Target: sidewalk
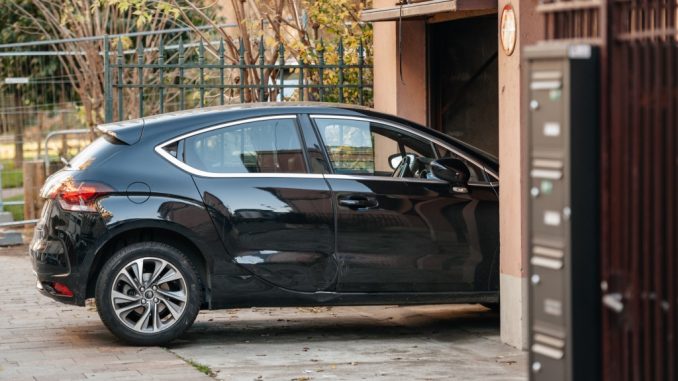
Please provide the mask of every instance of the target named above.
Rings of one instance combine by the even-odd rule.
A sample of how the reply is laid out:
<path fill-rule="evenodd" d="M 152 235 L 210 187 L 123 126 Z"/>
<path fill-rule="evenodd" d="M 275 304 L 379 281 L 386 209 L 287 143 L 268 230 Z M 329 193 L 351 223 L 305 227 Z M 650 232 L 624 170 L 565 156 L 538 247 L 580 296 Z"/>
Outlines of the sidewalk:
<path fill-rule="evenodd" d="M 526 354 L 500 343 L 498 335 L 498 316 L 478 306 L 357 307 L 325 308 L 261 308 L 202 312 L 191 330 L 168 348 L 153 347 L 147 348 L 124 346 L 108 332 L 92 309 L 59 304 L 37 293 L 25 246 L 0 249 L 0 313 L 0 380 L 126 379 L 143 380 L 320 380 L 471 380 L 522 380 L 526 378 Z"/>

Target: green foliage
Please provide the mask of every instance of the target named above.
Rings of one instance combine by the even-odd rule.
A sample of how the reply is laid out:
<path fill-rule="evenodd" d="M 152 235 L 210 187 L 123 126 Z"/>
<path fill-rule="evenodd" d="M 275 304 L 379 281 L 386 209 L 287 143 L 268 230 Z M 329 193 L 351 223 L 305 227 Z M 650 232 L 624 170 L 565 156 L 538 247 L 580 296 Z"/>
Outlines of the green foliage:
<path fill-rule="evenodd" d="M 17 188 L 23 186 L 23 172 L 21 168 L 16 168 L 14 160 L 4 160 L 0 163 L 2 166 L 2 170 L 0 174 L 2 181 L 2 189 Z"/>
<path fill-rule="evenodd" d="M 140 29 L 152 22 L 153 18 L 157 11 L 163 14 L 168 15 L 175 19 L 179 17 L 180 13 L 179 9 L 168 2 L 162 1 L 132 0 L 96 0 L 92 5 L 92 9 L 97 8 L 111 7 L 117 9 L 120 13 L 124 13 L 128 12 L 136 18 L 136 27 Z"/>
<path fill-rule="evenodd" d="M 267 0 L 242 0 L 244 5 L 236 20 L 226 20 L 240 25 L 237 29 L 223 32 L 230 38 L 234 37 L 234 32 L 242 38 L 247 37 L 245 50 L 255 52 L 251 57 L 246 55 L 247 64 L 258 64 L 258 40 L 263 38 L 266 49 L 266 58 L 269 63 L 277 62 L 277 46 L 280 42 L 285 46 L 286 60 L 291 55 L 300 62 L 313 65 L 321 65 L 321 60 L 326 65 L 358 65 L 362 59 L 364 64 L 371 64 L 371 50 L 373 35 L 371 24 L 360 23 L 359 15 L 364 8 L 371 3 L 354 0 L 303 0 L 294 7 L 290 0 L 271 1 Z M 170 12 L 174 18 L 179 14 L 186 19 L 189 1 L 181 0 L 173 0 L 169 2 L 155 2 L 147 0 L 98 0 L 105 4 L 142 14 L 149 14 L 162 5 L 164 12 Z M 323 85 L 338 85 L 340 78 L 340 70 L 332 69 L 323 71 Z M 358 84 L 360 75 L 358 69 L 348 68 L 342 70 L 344 84 Z M 343 93 L 343 101 L 347 103 L 360 103 L 361 95 L 357 88 L 344 88 Z M 323 93 L 323 100 L 333 102 L 340 101 L 339 89 L 328 89 Z M 319 70 L 310 70 L 305 72 L 305 80 L 312 84 L 318 84 L 320 80 Z M 216 22 L 212 16 L 206 19 L 206 13 L 196 15 L 199 21 L 189 20 L 189 24 L 200 25 Z M 269 78 L 258 79 L 258 72 L 250 73 L 250 78 L 256 76 L 258 81 L 273 82 L 277 80 L 275 71 L 268 71 Z M 372 83 L 372 70 L 365 70 L 362 74 L 362 83 Z M 314 88 L 309 90 L 310 99 L 319 99 L 319 89 Z M 371 92 L 363 92 L 363 103 L 371 105 Z M 340 58 L 339 46 L 341 42 L 343 50 Z M 196 94 L 187 94 L 188 98 L 200 96 Z M 252 96 L 250 100 L 258 100 L 257 96 Z M 292 98 L 299 99 L 299 93 Z M 289 20 L 284 22 L 278 22 L 282 19 Z M 262 23 L 263 19 L 269 23 Z M 233 55 L 237 60 L 237 53 Z"/>
<path fill-rule="evenodd" d="M 365 64 L 371 64 L 372 55 L 370 54 L 373 38 L 373 31 L 371 25 L 359 22 L 359 16 L 365 6 L 362 2 L 350 0 L 306 0 L 301 4 L 306 9 L 309 21 L 309 27 L 314 30 L 313 37 L 310 45 L 304 45 L 300 40 L 288 42 L 291 48 L 298 50 L 300 59 L 308 63 L 319 64 L 321 50 L 324 64 L 337 65 L 340 60 L 339 47 L 340 41 L 343 46 L 343 65 L 357 65 L 362 56 Z M 359 103 L 360 94 L 358 89 L 352 88 L 343 89 L 344 103 Z M 339 83 L 339 70 L 331 70 L 323 72 L 323 85 L 335 85 Z M 357 69 L 345 69 L 343 73 L 344 83 L 358 84 L 359 80 L 359 73 Z M 338 90 L 326 91 L 322 99 L 331 102 L 339 102 Z M 372 71 L 363 71 L 363 83 L 372 83 Z M 318 72 L 311 73 L 311 80 L 319 83 Z M 364 93 L 367 105 L 371 104 L 371 93 Z"/>
<path fill-rule="evenodd" d="M 12 213 L 13 219 L 15 221 L 22 221 L 24 218 L 24 214 L 23 205 L 12 205 L 8 206 L 4 206 L 4 211 L 8 211 L 8 212 Z M 23 195 L 18 195 L 4 199 L 3 200 L 4 202 L 15 201 L 19 201 L 23 200 Z"/>
<path fill-rule="evenodd" d="M 29 77 L 30 81 L 35 82 L 43 81 L 48 84 L 37 85 L 33 83 L 29 84 L 9 84 L 0 81 L 0 91 L 3 101 L 0 107 L 12 110 L 29 110 L 43 106 L 43 109 L 57 108 L 60 101 L 68 101 L 69 93 L 56 83 L 64 78 L 58 57 L 54 56 L 19 55 L 0 58 L 0 78 L 13 77 Z M 31 15 L 41 24 L 44 20 L 33 0 L 0 0 L 0 44 L 8 44 L 28 42 L 45 39 L 36 27 L 35 22 L 27 14 Z M 37 113 L 27 111 L 21 115 L 16 112 L 5 116 L 3 130 L 12 133 L 22 133 L 24 128 L 35 120 Z M 11 49 L 14 53 L 22 50 L 39 51 L 50 51 L 51 47 L 47 45 L 37 45 Z M 23 9 L 25 13 L 16 11 L 16 7 Z M 10 51 L 8 48 L 2 51 Z"/>
<path fill-rule="evenodd" d="M 11 166 L 7 166 L 3 169 L 1 173 L 0 173 L 2 181 L 2 188 L 5 189 L 23 187 L 23 174 L 22 170 L 18 170 L 12 169 L 13 165 Z"/>

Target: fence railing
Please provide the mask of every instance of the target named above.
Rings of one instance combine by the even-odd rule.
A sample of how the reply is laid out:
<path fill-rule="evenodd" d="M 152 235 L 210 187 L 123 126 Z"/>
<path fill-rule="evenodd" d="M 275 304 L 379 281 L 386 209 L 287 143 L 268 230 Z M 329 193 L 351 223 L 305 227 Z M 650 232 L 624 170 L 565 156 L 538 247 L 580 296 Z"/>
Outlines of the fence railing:
<path fill-rule="evenodd" d="M 104 45 L 105 117 L 107 122 L 184 109 L 236 103 L 278 101 L 325 101 L 371 105 L 372 99 L 372 68 L 362 43 L 348 50 L 340 40 L 331 51 L 321 42 L 311 57 L 305 60 L 288 53 L 284 44 L 277 44 L 276 49 L 267 48 L 262 37 L 256 44 L 256 54 L 247 50 L 241 39 L 236 47 L 231 41 L 227 50 L 223 39 L 215 42 L 184 43 L 181 39 L 176 44 L 164 46 L 162 38 L 155 47 L 145 48 L 140 39 L 134 49 L 125 49 L 123 40 L 105 38 Z M 325 55 L 331 55 L 332 59 L 328 60 Z"/>

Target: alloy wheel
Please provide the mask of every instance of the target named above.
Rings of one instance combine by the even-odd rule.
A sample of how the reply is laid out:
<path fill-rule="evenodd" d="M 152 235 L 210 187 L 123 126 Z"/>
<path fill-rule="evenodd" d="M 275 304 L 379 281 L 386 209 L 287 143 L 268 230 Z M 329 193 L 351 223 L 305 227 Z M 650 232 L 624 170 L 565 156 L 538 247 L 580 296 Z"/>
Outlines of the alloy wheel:
<path fill-rule="evenodd" d="M 114 280 L 110 296 L 115 316 L 130 329 L 140 333 L 152 334 L 166 330 L 178 321 L 184 313 L 188 298 L 188 289 L 183 275 L 174 265 L 167 261 L 156 257 L 143 257 L 127 264 L 119 271 Z"/>

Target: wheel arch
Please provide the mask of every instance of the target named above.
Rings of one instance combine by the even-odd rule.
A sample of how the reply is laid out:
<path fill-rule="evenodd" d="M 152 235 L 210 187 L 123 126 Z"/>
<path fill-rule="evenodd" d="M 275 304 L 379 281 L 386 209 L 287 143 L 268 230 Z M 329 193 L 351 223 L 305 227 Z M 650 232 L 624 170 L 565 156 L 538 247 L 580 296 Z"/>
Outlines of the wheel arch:
<path fill-rule="evenodd" d="M 142 226 L 136 223 L 130 226 L 120 227 L 113 232 L 101 243 L 94 256 L 91 265 L 86 267 L 90 269 L 86 276 L 86 298 L 94 297 L 97 280 L 101 269 L 110 257 L 119 249 L 133 243 L 151 241 L 166 243 L 182 251 L 193 263 L 198 271 L 203 289 L 203 299 L 202 303 L 205 307 L 209 306 L 211 299 L 211 273 L 212 263 L 205 254 L 207 250 L 194 240 L 179 226 L 168 225 L 158 226 L 154 224 Z"/>

